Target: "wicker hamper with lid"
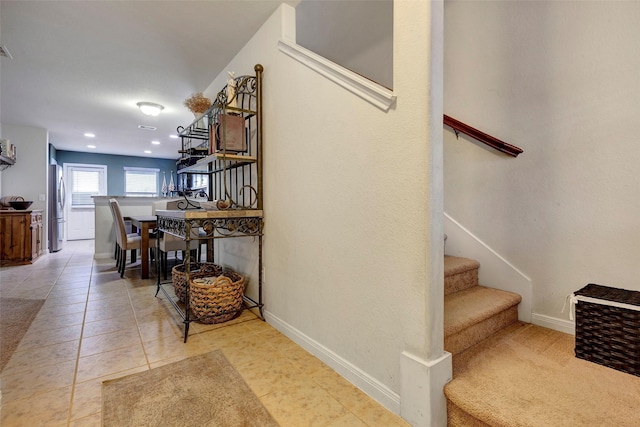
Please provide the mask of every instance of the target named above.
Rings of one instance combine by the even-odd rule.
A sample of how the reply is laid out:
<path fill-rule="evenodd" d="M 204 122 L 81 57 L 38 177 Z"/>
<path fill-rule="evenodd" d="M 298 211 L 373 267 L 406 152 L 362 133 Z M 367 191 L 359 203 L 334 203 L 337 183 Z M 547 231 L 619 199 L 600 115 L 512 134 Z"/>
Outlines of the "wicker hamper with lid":
<path fill-rule="evenodd" d="M 576 357 L 631 374 L 640 376 L 640 292 L 614 288 L 593 284 L 589 284 L 573 294 L 572 298 L 575 305 L 576 324 L 575 347 Z"/>

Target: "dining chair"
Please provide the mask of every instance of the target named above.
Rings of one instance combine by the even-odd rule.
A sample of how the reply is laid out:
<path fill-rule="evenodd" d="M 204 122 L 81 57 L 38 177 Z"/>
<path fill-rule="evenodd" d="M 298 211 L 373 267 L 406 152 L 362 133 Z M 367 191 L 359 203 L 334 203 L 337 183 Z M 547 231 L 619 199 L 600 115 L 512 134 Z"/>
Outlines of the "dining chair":
<path fill-rule="evenodd" d="M 117 228 L 117 219 L 116 214 L 114 208 L 114 204 L 110 201 L 116 199 L 110 199 L 109 204 L 110 209 L 114 223 L 116 234 L 115 232 L 116 238 L 114 254 L 114 258 L 116 261 L 116 265 L 119 272 L 120 258 L 121 253 L 120 249 L 120 245 L 119 232 Z M 137 235 L 137 233 L 127 233 L 128 235 L 133 236 Z M 128 218 L 124 216 L 125 225 Z M 136 254 L 132 253 L 134 260 Z"/>
<path fill-rule="evenodd" d="M 118 223 L 118 219 L 116 211 L 114 207 L 116 200 L 111 198 L 109 201 L 109 205 L 113 220 L 114 225 L 115 237 L 116 237 L 115 241 L 115 245 L 114 258 L 116 261 L 116 265 L 118 272 L 120 271 L 121 255 L 122 255 L 121 250 L 120 241 L 121 243 L 121 238 Z M 134 233 L 127 233 L 128 235 L 133 236 L 136 234 Z M 135 255 L 133 252 L 132 255 L 135 259 Z"/>
<path fill-rule="evenodd" d="M 117 265 L 119 265 L 119 261 L 118 257 L 119 253 L 119 245 L 118 232 L 116 229 L 116 240 L 115 245 L 114 258 L 116 261 Z M 111 212 L 112 218 L 114 222 L 114 225 L 117 229 L 117 225 L 114 209 L 110 199 L 108 204 Z"/>
<path fill-rule="evenodd" d="M 185 239 L 166 233 L 159 233 L 163 235 L 159 239 L 158 244 L 160 253 L 158 255 L 160 263 L 160 267 L 163 273 L 163 278 L 167 280 L 168 262 L 168 252 L 176 252 L 176 260 L 177 258 L 177 252 L 181 252 L 184 260 L 185 249 Z M 152 209 L 152 215 L 155 215 L 156 209 L 177 210 L 178 208 L 178 203 L 185 199 L 180 199 L 178 200 L 173 200 L 154 202 Z M 200 260 L 200 245 L 197 239 L 199 235 L 198 230 L 192 230 L 192 236 L 193 240 L 190 241 L 190 249 L 195 256 Z"/>
<path fill-rule="evenodd" d="M 127 233 L 124 219 L 121 213 L 119 204 L 117 200 L 112 198 L 108 200 L 113 213 L 116 230 L 116 241 L 119 248 L 119 255 L 117 259 L 117 264 L 121 277 L 123 277 L 126 264 L 126 252 L 131 249 L 131 263 L 135 262 L 137 259 L 137 250 L 141 249 L 142 237 L 134 233 Z M 149 245 L 150 249 L 156 246 L 155 238 L 149 236 Z"/>

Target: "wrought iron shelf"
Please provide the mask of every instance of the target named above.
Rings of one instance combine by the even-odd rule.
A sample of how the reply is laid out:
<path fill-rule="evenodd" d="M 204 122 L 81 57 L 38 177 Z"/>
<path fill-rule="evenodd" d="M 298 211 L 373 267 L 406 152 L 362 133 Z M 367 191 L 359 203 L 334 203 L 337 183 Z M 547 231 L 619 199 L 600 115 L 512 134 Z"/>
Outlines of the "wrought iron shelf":
<path fill-rule="evenodd" d="M 211 107 L 200 117 L 187 126 L 178 128 L 178 134 L 182 141 L 181 156 L 177 161 L 177 173 L 186 177 L 194 175 L 209 175 L 211 181 L 225 176 L 235 181 L 238 175 L 230 176 L 229 171 L 240 171 L 247 176 L 252 175 L 261 181 L 260 163 L 262 138 L 261 119 L 261 102 L 260 83 L 263 67 L 258 64 L 254 69 L 257 74 L 237 77 L 228 83 L 217 95 Z M 244 125 L 244 146 L 237 152 L 227 147 L 226 151 L 221 150 L 225 137 L 218 134 L 221 128 L 226 129 L 225 117 L 242 117 Z M 254 187 L 258 184 L 252 181 L 248 185 Z M 235 131 L 237 123 L 229 126 Z M 213 188 L 209 188 L 209 194 L 213 193 Z M 261 194 L 261 188 L 256 188 L 257 192 Z M 241 184 L 247 185 L 246 179 Z M 245 165 L 248 169 L 244 170 Z"/>
<path fill-rule="evenodd" d="M 232 162 L 226 165 L 226 169 L 233 169 L 253 163 L 257 161 L 257 157 L 251 156 L 225 153 L 215 153 L 199 159 L 195 164 L 181 168 L 176 172 L 179 174 L 189 173 L 194 174 L 208 174 L 220 172 L 222 171 L 222 166 L 214 163 L 217 159 L 219 161 Z M 213 165 L 214 167 L 210 169 L 209 165 Z"/>
<path fill-rule="evenodd" d="M 262 194 L 262 79 L 263 67 L 258 63 L 254 68 L 255 74 L 235 77 L 219 92 L 211 107 L 203 115 L 185 128 L 179 127 L 178 133 L 182 140 L 177 173 L 179 177 L 178 190 L 185 194 L 196 189 L 206 197 L 197 204 L 178 205 L 179 210 L 156 210 L 159 235 L 170 234 L 183 239 L 185 243 L 184 259 L 186 282 L 189 283 L 191 276 L 191 265 L 190 244 L 192 240 L 207 241 L 207 262 L 216 262 L 217 252 L 226 249 L 226 245 L 214 244 L 214 240 L 223 239 L 249 237 L 257 244 L 257 270 L 252 266 L 247 266 L 247 271 L 258 271 L 251 280 L 253 284 L 249 294 L 258 298 L 244 295 L 245 309 L 257 308 L 263 321 L 262 287 L 263 283 L 262 252 L 263 248 L 262 240 L 264 223 Z M 164 293 L 182 318 L 184 325 L 184 341 L 186 342 L 191 321 L 189 291 L 185 297 L 185 305 L 178 304 L 162 283 L 158 273 L 157 292 Z M 201 209 L 210 206 L 228 206 L 228 209 L 218 210 Z M 195 238 L 190 232 L 194 229 L 198 231 Z M 214 149 L 222 148 L 222 150 L 209 154 Z M 237 259 L 238 264 L 243 263 L 242 259 Z M 243 117 L 241 122 L 235 117 Z"/>
<path fill-rule="evenodd" d="M 178 136 L 185 138 L 191 138 L 201 140 L 209 140 L 209 123 L 214 123 L 214 117 L 222 111 L 235 114 L 242 115 L 245 120 L 249 119 L 257 115 L 257 111 L 250 109 L 227 106 L 224 105 L 220 102 L 216 102 L 199 118 L 195 119 L 191 124 L 184 128 L 180 127 L 178 130 Z"/>
<path fill-rule="evenodd" d="M 15 160 L 0 154 L 0 171 L 2 171 L 10 167 L 15 164 Z"/>
<path fill-rule="evenodd" d="M 258 268 L 257 299 L 247 295 L 243 296 L 244 309 L 258 309 L 260 317 L 264 320 L 263 305 L 263 278 L 262 261 L 263 211 L 256 209 L 234 210 L 216 210 L 188 209 L 186 210 L 156 210 L 157 219 L 157 230 L 161 233 L 173 235 L 184 240 L 185 244 L 184 259 L 186 283 L 190 283 L 192 263 L 191 256 L 191 240 L 206 241 L 229 238 L 253 237 L 258 239 Z M 159 263 L 157 263 L 157 282 L 156 297 L 161 291 L 183 320 L 184 328 L 183 342 L 187 342 L 190 324 L 193 320 L 190 305 L 191 304 L 189 287 L 187 287 L 182 304 L 178 303 L 170 292 L 165 288 L 173 282 L 164 282 L 160 280 L 161 274 Z M 158 239 L 157 244 L 158 251 L 161 245 Z M 215 259 L 215 254 L 211 251 L 211 257 Z M 200 230 L 194 234 L 192 230 Z M 224 312 L 219 315 L 230 313 Z"/>
<path fill-rule="evenodd" d="M 222 105 L 218 104 L 210 108 L 211 111 L 215 111 L 215 109 L 221 110 L 223 109 L 228 112 L 242 114 L 245 118 L 246 119 L 250 118 L 256 115 L 257 111 L 249 109 L 245 109 L 241 108 L 228 106 L 224 107 Z"/>
<path fill-rule="evenodd" d="M 208 140 L 209 136 L 209 128 L 208 124 L 209 122 L 208 117 L 203 115 L 203 116 L 199 118 L 194 120 L 191 124 L 184 128 L 181 126 L 177 129 L 179 137 L 186 138 L 190 138 L 200 140 Z"/>

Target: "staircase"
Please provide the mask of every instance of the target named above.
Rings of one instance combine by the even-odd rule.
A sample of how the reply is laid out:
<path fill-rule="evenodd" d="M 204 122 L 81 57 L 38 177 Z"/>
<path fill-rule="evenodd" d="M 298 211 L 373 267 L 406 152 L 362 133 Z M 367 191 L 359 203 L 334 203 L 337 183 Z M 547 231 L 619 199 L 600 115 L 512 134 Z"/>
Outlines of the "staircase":
<path fill-rule="evenodd" d="M 444 344 L 445 350 L 455 355 L 476 344 L 518 320 L 518 312 L 517 307 L 521 300 L 521 296 L 513 293 L 482 286 L 478 282 L 478 270 L 480 265 L 477 261 L 465 258 L 445 256 L 444 265 L 445 274 L 444 333 Z"/>
<path fill-rule="evenodd" d="M 445 256 L 445 303 L 444 307 L 445 349 L 453 354 L 453 379 L 445 387 L 444 392 L 447 399 L 447 420 L 450 427 L 518 426 L 523 427 L 598 426 L 640 427 L 640 377 L 595 364 L 575 357 L 573 336 L 517 320 L 517 307 L 522 298 L 518 295 L 478 285 L 478 262 L 469 259 Z"/>
<path fill-rule="evenodd" d="M 475 345 L 505 328 L 517 322 L 518 318 L 518 312 L 517 307 L 521 300 L 521 296 L 516 294 L 479 285 L 478 272 L 480 265 L 477 261 L 461 257 L 445 256 L 444 263 L 444 291 L 445 295 L 444 308 L 444 348 L 454 356 Z M 467 414 L 447 397 L 448 420 L 449 425 L 470 426 L 487 426 L 483 422 Z M 456 374 L 454 365 L 454 379 Z"/>

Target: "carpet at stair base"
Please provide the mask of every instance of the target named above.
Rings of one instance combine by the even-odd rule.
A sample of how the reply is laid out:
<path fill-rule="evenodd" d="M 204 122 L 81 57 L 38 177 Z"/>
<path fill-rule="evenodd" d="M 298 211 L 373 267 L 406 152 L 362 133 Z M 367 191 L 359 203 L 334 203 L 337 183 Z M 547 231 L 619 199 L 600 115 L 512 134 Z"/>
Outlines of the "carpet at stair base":
<path fill-rule="evenodd" d="M 445 349 L 454 355 L 477 343 L 501 329 L 517 321 L 518 315 L 517 306 L 521 300 L 521 295 L 481 286 L 474 287 L 453 293 L 445 297 L 444 321 Z"/>
<path fill-rule="evenodd" d="M 484 425 L 512 427 L 565 426 L 610 426 L 623 427 L 640 426 L 640 377 L 624 373 L 579 359 L 574 357 L 574 336 L 551 330 L 518 322 L 453 358 L 454 379 L 444 388 L 451 410 L 450 426 Z"/>
<path fill-rule="evenodd" d="M 465 350 L 504 328 L 518 321 L 518 314 L 517 305 L 500 312 L 485 320 L 475 323 L 462 331 L 445 338 L 444 346 L 445 350 L 455 355 Z"/>
<path fill-rule="evenodd" d="M 458 407 L 449 400 L 447 400 L 447 425 L 453 427 L 490 427 L 489 425 L 475 418 Z"/>

